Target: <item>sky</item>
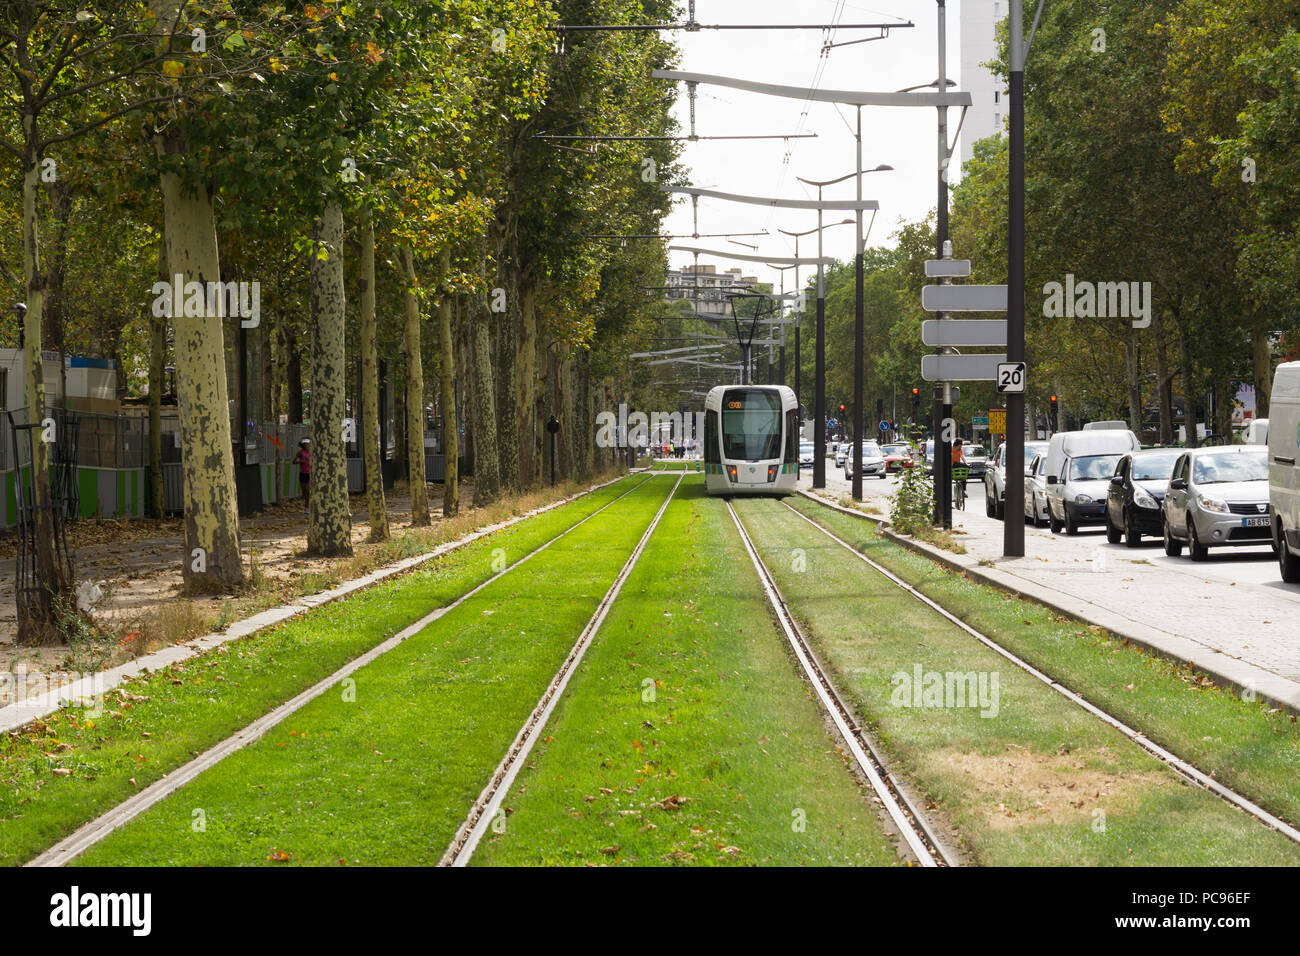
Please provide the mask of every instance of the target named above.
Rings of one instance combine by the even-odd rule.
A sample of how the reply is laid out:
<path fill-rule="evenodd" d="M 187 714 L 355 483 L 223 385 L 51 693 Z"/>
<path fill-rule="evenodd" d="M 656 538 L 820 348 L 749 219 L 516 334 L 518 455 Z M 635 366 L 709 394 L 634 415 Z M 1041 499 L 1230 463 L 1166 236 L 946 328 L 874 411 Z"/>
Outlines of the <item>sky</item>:
<path fill-rule="evenodd" d="M 672 34 L 682 51 L 680 70 L 807 88 L 891 91 L 935 81 L 938 64 L 937 2 L 930 0 L 697 0 L 696 18 L 699 23 L 840 23 L 913 22 L 915 27 L 892 29 L 887 38 L 837 48 L 822 56 L 823 32 L 816 30 L 702 31 Z M 765 197 L 816 199 L 816 191 L 795 177 L 824 181 L 855 172 L 855 108 L 762 95 L 723 87 L 700 85 L 696 113 L 698 135 L 817 133 L 817 139 L 685 142 L 680 161 L 694 186 Z M 863 109 L 863 169 L 886 163 L 895 169 L 863 177 L 863 197 L 880 201 L 867 245 L 895 245 L 890 236 L 900 223 L 922 219 L 937 203 L 937 116 L 934 108 L 870 107 Z M 777 232 L 778 228 L 801 232 L 816 227 L 816 212 L 749 205 L 702 197 L 699 203 L 699 233 L 770 232 L 766 236 L 737 237 L 736 241 L 760 246 L 757 252 L 719 239 L 677 239 L 674 243 L 751 254 L 794 256 L 794 240 Z M 854 227 L 845 224 L 824 230 L 824 254 L 845 261 L 853 256 Z M 948 77 L 959 80 L 959 0 L 949 0 L 947 5 Z M 780 273 L 763 265 L 703 256 L 699 262 L 725 268 L 737 266 L 780 289 Z M 693 231 L 690 197 L 680 196 L 666 224 L 665 233 L 689 235 Z M 684 134 L 689 130 L 688 96 L 680 82 L 676 116 Z M 824 191 L 824 198 L 853 199 L 856 185 L 852 179 Z M 838 30 L 832 43 L 878 35 L 878 31 Z M 800 239 L 800 257 L 816 255 L 816 234 Z M 692 263 L 691 253 L 669 252 L 673 269 Z M 828 210 L 824 222 L 836 222 L 853 214 Z M 949 109 L 949 137 L 955 129 L 961 109 Z M 793 271 L 788 271 L 785 289 L 794 288 Z"/>

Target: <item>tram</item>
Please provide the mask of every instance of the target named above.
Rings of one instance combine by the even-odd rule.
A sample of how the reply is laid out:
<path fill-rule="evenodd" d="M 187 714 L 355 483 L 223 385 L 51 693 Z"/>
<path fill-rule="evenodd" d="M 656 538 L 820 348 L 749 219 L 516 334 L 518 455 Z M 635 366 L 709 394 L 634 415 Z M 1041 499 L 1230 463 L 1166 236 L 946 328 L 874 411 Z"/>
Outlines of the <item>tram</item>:
<path fill-rule="evenodd" d="M 786 495 L 795 491 L 799 470 L 800 425 L 798 404 L 792 389 L 784 386 L 733 386 L 714 387 L 706 396 L 703 446 L 707 493 L 711 495 Z"/>

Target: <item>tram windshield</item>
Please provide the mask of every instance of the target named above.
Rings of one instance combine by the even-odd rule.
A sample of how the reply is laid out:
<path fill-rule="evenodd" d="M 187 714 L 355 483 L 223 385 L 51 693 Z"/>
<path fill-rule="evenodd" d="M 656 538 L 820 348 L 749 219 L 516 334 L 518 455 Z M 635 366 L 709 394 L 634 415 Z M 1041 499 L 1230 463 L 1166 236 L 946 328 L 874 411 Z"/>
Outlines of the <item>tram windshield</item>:
<path fill-rule="evenodd" d="M 724 458 L 751 461 L 781 458 L 781 444 L 782 420 L 780 395 L 774 391 L 754 389 L 733 389 L 724 393 L 722 404 L 722 441 Z"/>

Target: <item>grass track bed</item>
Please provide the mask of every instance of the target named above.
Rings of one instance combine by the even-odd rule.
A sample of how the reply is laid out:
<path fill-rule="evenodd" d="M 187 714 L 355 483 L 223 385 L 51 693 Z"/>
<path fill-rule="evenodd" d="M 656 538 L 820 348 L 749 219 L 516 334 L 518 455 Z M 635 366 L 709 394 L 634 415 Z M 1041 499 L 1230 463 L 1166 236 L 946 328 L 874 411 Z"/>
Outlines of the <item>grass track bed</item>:
<path fill-rule="evenodd" d="M 11 865 L 27 860 L 75 829 L 311 685 L 440 605 L 445 605 L 493 575 L 493 557 L 515 561 L 644 479 L 633 476 L 562 506 L 489 535 L 406 573 L 280 624 L 126 684 L 105 695 L 104 716 L 89 720 L 82 708 L 68 708 L 0 738 L 0 864 Z"/>
<path fill-rule="evenodd" d="M 231 865 L 278 863 L 430 864 L 437 861 L 487 779 L 671 487 L 672 479 L 656 478 L 356 674 L 355 701 L 346 700 L 342 690 L 328 692 L 285 720 L 258 742 L 228 758 L 90 850 L 77 862 L 86 864 Z M 195 809 L 203 811 L 204 830 L 194 831 Z"/>
<path fill-rule="evenodd" d="M 1196 676 L 1191 668 L 1146 652 L 1106 634 L 1102 629 L 1080 625 L 1033 601 L 1017 599 L 996 588 L 969 579 L 875 533 L 873 523 L 843 515 L 801 497 L 791 498 L 790 503 L 977 629 L 1098 706 L 1294 826 L 1300 826 L 1300 723 L 1291 715 L 1260 702 L 1249 702 Z"/>
<path fill-rule="evenodd" d="M 901 771 L 912 778 L 956 829 L 973 862 L 984 864 L 1203 865 L 1300 863 L 1300 847 L 1206 792 L 1185 783 L 1153 757 L 918 602 L 775 501 L 741 501 L 736 506 L 787 600 L 847 699 L 856 704 Z M 978 705 L 941 694 L 918 702 L 900 690 L 919 670 L 924 675 L 983 674 L 989 691 L 997 674 L 998 692 Z M 845 517 L 857 540 L 867 528 Z"/>
<path fill-rule="evenodd" d="M 771 617 L 761 587 L 722 501 L 704 497 L 702 476 L 690 476 L 667 512 L 570 684 L 505 804 L 509 814 L 503 833 L 488 833 L 472 861 L 476 864 L 687 864 L 704 865 L 899 864 L 874 808 L 849 772 Z"/>

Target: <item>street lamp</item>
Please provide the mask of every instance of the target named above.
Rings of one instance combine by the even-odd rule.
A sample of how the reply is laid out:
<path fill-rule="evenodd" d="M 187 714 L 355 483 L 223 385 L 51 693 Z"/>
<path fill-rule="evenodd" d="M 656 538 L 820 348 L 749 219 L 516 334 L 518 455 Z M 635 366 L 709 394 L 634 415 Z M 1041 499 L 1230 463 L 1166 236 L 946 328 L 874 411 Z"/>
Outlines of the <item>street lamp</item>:
<path fill-rule="evenodd" d="M 800 324 L 802 312 L 802 299 L 796 312 L 795 329 L 795 390 L 797 402 L 802 410 Z M 799 259 L 799 241 L 800 237 L 817 233 L 822 229 L 842 225 L 852 224 L 856 221 L 851 218 L 847 218 L 837 223 L 832 223 L 801 232 L 795 232 L 781 229 L 777 231 L 795 239 L 795 258 Z M 796 290 L 802 290 L 797 266 L 796 265 L 795 286 Z"/>
<path fill-rule="evenodd" d="M 855 243 L 856 292 L 855 301 L 855 350 L 853 427 L 854 461 L 852 493 L 854 500 L 862 499 L 861 461 L 864 341 L 863 251 L 864 241 L 862 211 L 860 207 L 855 211 L 856 238 Z M 825 331 L 825 298 L 823 270 L 819 263 L 816 339 L 814 433 L 814 488 L 825 488 Z M 862 169 L 861 105 L 857 107 L 856 137 L 857 155 L 856 172 L 827 181 L 814 181 L 796 176 L 800 182 L 817 188 L 819 204 L 825 187 L 856 178 L 858 202 L 862 200 L 862 176 L 870 172 L 891 171 L 894 167 L 884 164 L 869 170 Z M 818 208 L 818 260 L 822 258 L 822 211 Z"/>

